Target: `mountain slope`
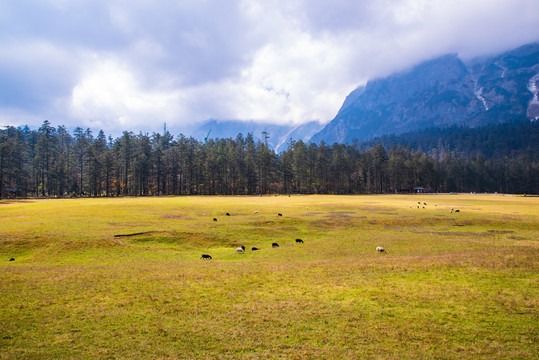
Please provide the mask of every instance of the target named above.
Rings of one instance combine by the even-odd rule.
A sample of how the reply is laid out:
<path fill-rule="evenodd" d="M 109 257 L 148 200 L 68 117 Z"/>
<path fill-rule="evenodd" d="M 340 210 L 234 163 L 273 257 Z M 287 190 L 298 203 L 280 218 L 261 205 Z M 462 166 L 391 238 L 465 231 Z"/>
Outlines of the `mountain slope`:
<path fill-rule="evenodd" d="M 527 120 L 514 120 L 499 124 L 491 124 L 472 128 L 455 125 L 445 128 L 428 128 L 398 135 L 387 135 L 352 145 L 358 150 L 365 151 L 379 144 L 387 150 L 394 146 L 400 146 L 424 152 L 437 157 L 441 159 L 449 154 L 466 159 L 480 156 L 491 161 L 495 161 L 505 157 L 512 158 L 523 155 L 531 161 L 539 162 L 539 122 Z"/>
<path fill-rule="evenodd" d="M 255 140 L 259 140 L 263 141 L 263 132 L 265 131 L 269 137 L 267 141 L 269 146 L 277 152 L 284 150 L 287 144 L 290 139 L 301 140 L 305 142 L 309 141 L 314 134 L 321 130 L 323 126 L 317 122 L 310 122 L 299 125 L 279 125 L 267 123 L 260 123 L 252 121 L 224 120 L 211 120 L 204 123 L 193 132 L 193 137 L 203 141 L 206 136 L 213 138 L 234 138 L 239 134 L 247 135 L 248 133 L 252 133 Z"/>
<path fill-rule="evenodd" d="M 539 114 L 538 90 L 539 86 L 539 43 L 534 43 L 489 59 L 476 59 L 466 64 L 455 54 L 447 55 L 420 64 L 408 71 L 393 75 L 386 78 L 373 80 L 349 94 L 335 118 L 310 140 L 314 142 L 339 143 L 349 143 L 366 140 L 388 134 L 401 134 L 410 131 L 432 127 L 446 127 L 455 124 L 475 127 L 491 123 L 496 123 L 511 119 L 538 118 Z"/>

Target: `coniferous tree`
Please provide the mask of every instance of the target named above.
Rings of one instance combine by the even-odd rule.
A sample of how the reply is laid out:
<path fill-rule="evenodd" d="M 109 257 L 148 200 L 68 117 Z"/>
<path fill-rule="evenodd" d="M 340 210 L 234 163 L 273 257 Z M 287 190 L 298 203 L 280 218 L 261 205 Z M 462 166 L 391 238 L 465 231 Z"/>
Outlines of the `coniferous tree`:
<path fill-rule="evenodd" d="M 42 196 L 49 196 L 50 192 L 51 168 L 56 157 L 56 142 L 57 140 L 55 128 L 51 126 L 49 121 L 45 120 L 41 127 L 39 128 L 38 133 L 36 147 L 36 157 L 35 162 L 40 178 L 40 188 Z"/>
<path fill-rule="evenodd" d="M 148 135 L 125 132 L 117 140 L 110 137 L 108 143 L 102 130 L 94 140 L 90 130 L 76 129 L 71 136 L 63 125 L 55 129 L 46 120 L 36 132 L 28 127 L 6 127 L 0 130 L 0 196 L 67 196 L 71 195 L 108 196 L 113 195 L 214 194 L 317 193 L 340 194 L 369 193 L 386 193 L 404 191 L 414 186 L 423 186 L 427 191 L 446 192 L 482 192 L 535 193 L 539 192 L 537 143 L 539 139 L 539 126 L 534 123 L 519 122 L 489 127 L 481 133 L 473 129 L 466 132 L 461 128 L 449 128 L 442 136 L 435 139 L 427 135 L 425 141 L 414 140 L 408 146 L 394 145 L 388 148 L 381 142 L 360 151 L 361 146 L 314 144 L 291 140 L 286 150 L 278 155 L 268 147 L 269 134 L 261 141 L 255 141 L 252 134 L 239 135 L 234 139 L 209 139 L 204 143 L 181 135 L 175 140 L 169 133 Z M 502 132 L 512 135 L 509 141 L 503 141 Z M 389 137 L 396 144 L 400 137 Z M 478 147 L 474 148 L 472 142 L 477 141 Z"/>

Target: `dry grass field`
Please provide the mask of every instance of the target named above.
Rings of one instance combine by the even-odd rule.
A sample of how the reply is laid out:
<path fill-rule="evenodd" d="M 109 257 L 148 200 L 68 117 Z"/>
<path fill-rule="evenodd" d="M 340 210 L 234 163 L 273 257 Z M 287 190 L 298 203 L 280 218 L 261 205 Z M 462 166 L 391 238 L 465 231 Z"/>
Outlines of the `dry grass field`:
<path fill-rule="evenodd" d="M 153 197 L 92 199 L 0 200 L 0 359 L 401 359 L 538 359 L 539 349 L 539 198 L 493 195 L 389 195 L 381 196 Z M 247 248 L 245 255 L 234 252 L 241 244 Z M 387 248 L 387 253 L 376 253 L 376 246 Z M 211 255 L 213 260 L 201 260 L 202 253 Z M 295 238 L 303 238 L 304 244 L 296 244 Z M 254 245 L 262 250 L 250 251 Z"/>

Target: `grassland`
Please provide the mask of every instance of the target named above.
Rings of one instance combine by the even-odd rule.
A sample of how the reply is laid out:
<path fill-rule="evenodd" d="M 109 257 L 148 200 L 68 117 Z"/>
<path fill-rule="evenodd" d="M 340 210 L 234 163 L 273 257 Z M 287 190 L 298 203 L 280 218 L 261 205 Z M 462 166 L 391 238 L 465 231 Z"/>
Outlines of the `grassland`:
<path fill-rule="evenodd" d="M 296 359 L 538 359 L 539 347 L 539 198 L 484 195 L 392 196 L 171 197 L 0 201 L 0 359 L 164 359 L 187 358 L 260 359 L 273 358 Z M 243 244 L 248 248 L 245 254 L 236 254 L 234 248 Z M 388 254 L 376 253 L 375 246 L 386 247 Z M 200 260 L 202 253 L 210 254 L 214 260 Z M 302 238 L 305 244 L 295 244 L 295 238 Z M 449 213 L 451 208 L 459 209 L 460 213 Z M 282 245 L 271 249 L 272 241 Z M 251 246 L 262 248 L 252 253 Z"/>

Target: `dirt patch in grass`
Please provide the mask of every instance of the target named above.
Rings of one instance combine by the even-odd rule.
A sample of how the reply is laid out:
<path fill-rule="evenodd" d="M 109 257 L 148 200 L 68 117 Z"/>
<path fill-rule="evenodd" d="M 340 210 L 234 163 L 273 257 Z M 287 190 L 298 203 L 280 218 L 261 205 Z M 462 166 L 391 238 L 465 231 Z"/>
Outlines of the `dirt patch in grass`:
<path fill-rule="evenodd" d="M 249 223 L 249 226 L 263 227 L 275 225 L 277 223 L 273 220 L 257 220 Z"/>
<path fill-rule="evenodd" d="M 298 232 L 298 228 L 294 226 L 278 226 L 280 227 L 276 227 L 275 230 L 282 231 L 291 232 L 295 233 Z"/>
<path fill-rule="evenodd" d="M 413 233 L 418 234 L 438 235 L 443 236 L 447 236 L 468 237 L 483 237 L 494 236 L 494 233 L 488 232 L 475 232 L 467 231 L 469 232 L 459 231 L 413 231 Z"/>
<path fill-rule="evenodd" d="M 452 232 L 448 231 L 446 232 L 432 232 L 428 234 L 447 236 L 472 237 L 485 237 L 492 236 L 492 234 L 483 232 Z"/>
<path fill-rule="evenodd" d="M 338 221 L 340 220 L 345 221 L 348 223 L 357 219 L 365 219 L 368 217 L 363 215 L 359 216 L 355 216 L 354 214 L 344 213 L 330 213 L 325 216 L 326 219 L 329 219 L 329 221 Z"/>
<path fill-rule="evenodd" d="M 107 225 L 108 225 L 116 227 L 137 228 L 138 227 L 139 228 L 143 226 L 150 226 L 154 223 L 150 222 L 144 222 L 140 221 L 142 222 L 108 222 Z"/>
<path fill-rule="evenodd" d="M 339 214 L 333 213 L 331 213 L 326 215 L 326 218 L 335 219 L 348 219 L 352 218 L 351 216 L 345 213 L 337 213 Z"/>
<path fill-rule="evenodd" d="M 141 232 L 126 234 L 117 234 L 113 236 L 116 237 L 130 237 L 144 235 L 151 235 L 149 234 L 160 233 L 156 231 L 148 231 L 146 232 Z"/>
<path fill-rule="evenodd" d="M 311 226 L 328 230 L 334 229 L 336 227 L 349 226 L 351 217 L 347 217 L 345 218 L 338 219 L 334 218 L 325 220 L 319 220 L 311 222 Z"/>
<path fill-rule="evenodd" d="M 195 218 L 187 216 L 186 216 L 179 214 L 166 214 L 161 217 L 164 219 L 168 219 L 185 220 L 195 220 Z"/>
<path fill-rule="evenodd" d="M 520 236 L 512 235 L 508 237 L 509 239 L 514 240 L 528 240 L 528 238 Z"/>
<path fill-rule="evenodd" d="M 463 221 L 456 223 L 451 226 L 455 226 L 458 227 L 465 226 L 470 226 L 474 225 L 474 223 L 470 221 Z"/>
<path fill-rule="evenodd" d="M 492 230 L 487 230 L 488 233 L 495 234 L 507 234 L 514 233 L 514 231 L 512 230 L 496 230 L 490 229 Z"/>
<path fill-rule="evenodd" d="M 0 237 L 0 245 L 2 248 L 19 247 L 30 247 L 35 244 L 34 242 L 27 239 L 22 238 L 10 237 Z M 47 243 L 41 239 L 40 243 L 42 244 Z"/>
<path fill-rule="evenodd" d="M 391 207 L 382 207 L 384 206 L 377 207 L 367 206 L 369 207 L 361 206 L 357 209 L 361 211 L 366 211 L 370 213 L 384 214 L 390 212 L 388 213 L 393 213 L 395 209 Z"/>

